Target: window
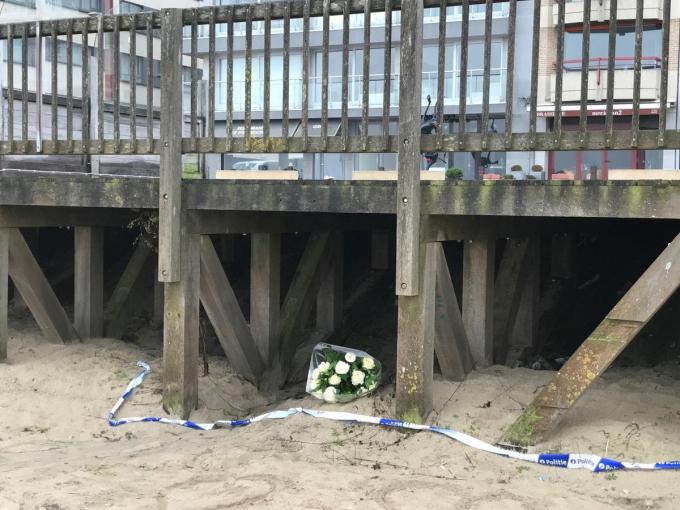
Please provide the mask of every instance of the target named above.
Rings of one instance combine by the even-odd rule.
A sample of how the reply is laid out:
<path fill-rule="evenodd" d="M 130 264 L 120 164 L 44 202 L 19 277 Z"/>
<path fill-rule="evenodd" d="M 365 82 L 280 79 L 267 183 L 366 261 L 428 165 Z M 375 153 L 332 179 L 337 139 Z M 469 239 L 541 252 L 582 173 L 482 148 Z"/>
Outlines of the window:
<path fill-rule="evenodd" d="M 136 83 L 142 85 L 146 84 L 147 76 L 146 78 L 147 68 L 147 59 L 142 57 L 136 56 Z M 121 81 L 128 82 L 130 81 L 130 56 L 127 54 L 120 54 L 120 70 L 119 75 Z"/>
<path fill-rule="evenodd" d="M 634 24 L 619 22 L 617 27 L 616 48 L 616 69 L 633 69 L 633 60 L 635 52 L 635 31 Z M 648 23 L 643 27 L 642 50 L 642 67 L 656 67 L 660 66 L 661 48 L 661 27 L 655 22 Z M 589 55 L 591 68 L 598 69 L 602 60 L 608 60 L 608 25 L 595 25 L 591 30 Z M 576 30 L 565 32 L 564 50 L 565 70 L 580 70 L 581 66 L 583 33 L 581 26 Z"/>
<path fill-rule="evenodd" d="M 67 51 L 67 45 L 66 41 L 57 40 L 57 62 L 61 64 L 66 64 L 68 56 Z M 72 61 L 74 66 L 82 66 L 82 44 L 73 43 L 72 52 Z M 45 39 L 45 58 L 48 63 L 52 61 L 52 39 Z"/>
<path fill-rule="evenodd" d="M 36 0 L 5 0 L 6 3 L 22 6 L 34 9 L 36 8 Z"/>
<path fill-rule="evenodd" d="M 45 0 L 46 4 L 86 13 L 93 12 L 103 12 L 103 0 Z"/>
<path fill-rule="evenodd" d="M 27 66 L 31 67 L 35 67 L 36 54 L 35 39 L 33 38 L 28 39 Z M 22 64 L 22 43 L 21 39 L 14 39 L 13 44 L 13 60 L 16 66 Z M 8 62 L 7 47 L 6 49 L 7 42 L 2 40 L 3 49 L 2 53 L 4 62 Z"/>

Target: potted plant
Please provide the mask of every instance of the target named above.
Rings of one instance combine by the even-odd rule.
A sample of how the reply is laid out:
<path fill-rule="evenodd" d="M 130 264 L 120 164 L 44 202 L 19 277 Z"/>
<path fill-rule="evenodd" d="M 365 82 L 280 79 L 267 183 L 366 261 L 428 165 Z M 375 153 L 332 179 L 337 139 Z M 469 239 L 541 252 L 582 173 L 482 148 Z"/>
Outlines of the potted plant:
<path fill-rule="evenodd" d="M 516 164 L 511 166 L 510 171 L 509 173 L 506 173 L 506 175 L 510 175 L 512 179 L 516 179 L 520 180 L 524 178 L 524 174 L 522 166 L 518 164 Z"/>
<path fill-rule="evenodd" d="M 534 178 L 539 179 L 543 179 L 543 169 L 542 165 L 538 164 L 532 165 L 530 175 L 534 176 Z"/>
<path fill-rule="evenodd" d="M 449 181 L 457 181 L 462 180 L 463 176 L 463 171 L 459 168 L 451 167 L 453 168 L 448 168 L 445 173 L 446 180 Z"/>
<path fill-rule="evenodd" d="M 515 180 L 514 174 L 510 173 L 502 176 L 502 180 Z"/>
<path fill-rule="evenodd" d="M 526 180 L 537 180 L 536 176 L 532 174 L 530 174 L 526 176 Z"/>

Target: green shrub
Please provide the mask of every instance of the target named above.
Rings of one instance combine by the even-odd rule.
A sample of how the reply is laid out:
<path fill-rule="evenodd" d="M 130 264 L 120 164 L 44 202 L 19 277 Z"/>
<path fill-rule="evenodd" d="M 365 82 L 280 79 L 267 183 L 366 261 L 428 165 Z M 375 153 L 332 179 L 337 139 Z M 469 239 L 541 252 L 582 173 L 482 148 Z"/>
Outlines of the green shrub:
<path fill-rule="evenodd" d="M 503 181 L 504 180 L 514 180 L 514 176 L 511 174 L 506 174 L 502 176 Z"/>
<path fill-rule="evenodd" d="M 445 173 L 446 178 L 455 180 L 459 180 L 462 179 L 463 175 L 463 171 L 459 168 L 448 168 Z"/>
<path fill-rule="evenodd" d="M 544 171 L 542 165 L 536 164 L 531 167 L 531 171 L 536 173 Z"/>
<path fill-rule="evenodd" d="M 513 172 L 521 172 L 523 169 L 521 165 L 517 164 L 516 164 L 512 166 L 510 170 Z"/>

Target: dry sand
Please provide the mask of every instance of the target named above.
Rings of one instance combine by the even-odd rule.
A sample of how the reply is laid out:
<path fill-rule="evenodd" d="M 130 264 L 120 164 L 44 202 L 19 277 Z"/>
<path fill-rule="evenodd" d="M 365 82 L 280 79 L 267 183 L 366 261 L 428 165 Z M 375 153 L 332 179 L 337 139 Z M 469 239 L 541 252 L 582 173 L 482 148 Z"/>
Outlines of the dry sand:
<path fill-rule="evenodd" d="M 140 358 L 151 363 L 153 371 L 122 411 L 120 416 L 161 415 L 160 352 L 151 346 L 157 338 L 142 338 L 147 347 L 105 338 L 69 346 L 48 345 L 30 320 L 12 324 L 8 364 L 0 364 L 0 509 L 78 509 L 107 508 L 209 509 L 218 508 L 397 508 L 553 509 L 635 508 L 680 508 L 680 472 L 627 472 L 599 474 L 540 466 L 484 454 L 432 433 L 410 433 L 370 426 L 340 424 L 298 415 L 286 421 L 258 423 L 250 427 L 206 433 L 155 424 L 134 424 L 110 429 L 104 416 L 136 370 L 134 362 Z M 609 370 L 546 442 L 535 449 L 543 451 L 591 452 L 616 458 L 651 461 L 680 458 L 680 365 L 671 363 L 653 369 L 631 368 Z M 473 373 L 463 384 L 435 381 L 435 411 L 429 421 L 463 430 L 493 442 L 552 373 L 493 367 Z M 200 408 L 192 417 L 204 420 L 244 416 L 274 408 L 307 406 L 389 416 L 394 388 L 386 385 L 376 396 L 345 405 L 327 405 L 306 396 L 270 404 L 249 384 L 232 375 L 224 359 L 209 358 L 210 374 L 200 379 Z"/>

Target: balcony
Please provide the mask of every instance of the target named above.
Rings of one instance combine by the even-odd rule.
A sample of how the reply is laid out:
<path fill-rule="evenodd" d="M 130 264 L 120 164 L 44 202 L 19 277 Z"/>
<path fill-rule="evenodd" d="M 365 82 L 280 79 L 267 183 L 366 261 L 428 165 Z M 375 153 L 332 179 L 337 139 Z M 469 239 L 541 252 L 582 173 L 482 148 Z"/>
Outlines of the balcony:
<path fill-rule="evenodd" d="M 616 64 L 614 76 L 614 101 L 629 101 L 633 100 L 634 62 L 634 57 L 616 57 Z M 661 72 L 660 66 L 661 60 L 657 57 L 642 57 L 642 62 L 640 98 L 643 101 L 654 101 L 659 99 Z M 607 101 L 607 77 L 608 59 L 598 57 L 589 59 L 588 92 L 588 101 Z M 563 85 L 562 98 L 563 102 L 580 101 L 581 97 L 581 59 L 565 60 L 563 71 Z M 551 77 L 550 90 L 550 101 L 555 102 L 555 89 L 556 73 L 552 73 Z M 672 91 L 673 87 L 669 87 L 669 96 L 673 95 Z M 669 97 L 669 101 L 674 100 L 674 98 Z"/>
<path fill-rule="evenodd" d="M 565 11 L 565 24 L 577 24 L 583 22 L 583 0 L 566 0 Z M 607 22 L 610 18 L 610 0 L 603 0 L 599 1 L 593 1 L 591 5 L 591 22 Z M 636 16 L 636 10 L 637 0 L 618 0 L 617 17 L 618 21 L 627 20 L 634 20 Z M 645 20 L 661 20 L 663 0 L 644 0 L 644 7 L 643 16 Z M 558 5 L 556 1 L 553 7 L 553 24 L 557 26 L 558 20 Z"/>

